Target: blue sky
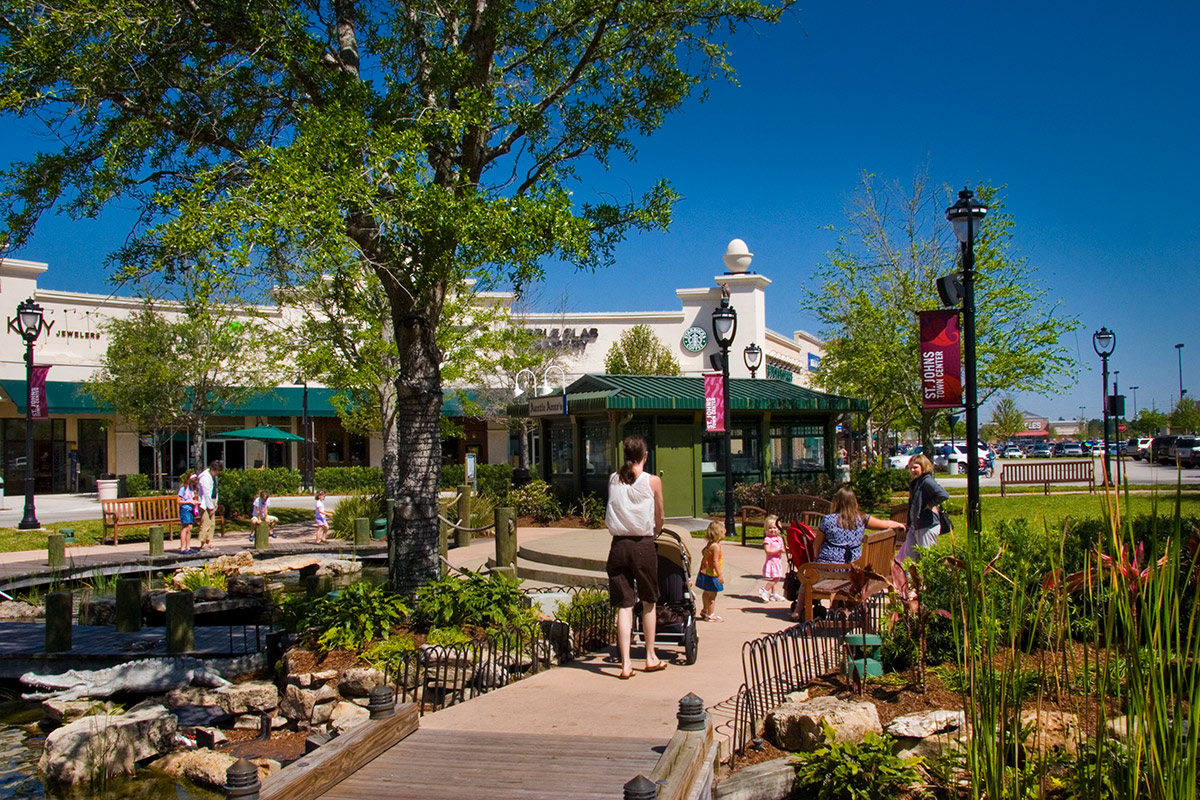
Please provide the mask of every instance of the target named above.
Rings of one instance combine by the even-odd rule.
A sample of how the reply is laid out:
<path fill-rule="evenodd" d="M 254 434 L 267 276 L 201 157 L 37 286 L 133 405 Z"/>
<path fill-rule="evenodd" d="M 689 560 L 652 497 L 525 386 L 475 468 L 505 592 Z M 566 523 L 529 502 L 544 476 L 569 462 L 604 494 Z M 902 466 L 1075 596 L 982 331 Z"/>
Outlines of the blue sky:
<path fill-rule="evenodd" d="M 619 248 L 616 267 L 590 275 L 552 264 L 541 292 L 548 306 L 564 296 L 573 311 L 676 309 L 675 288 L 709 285 L 728 240 L 742 237 L 756 255 L 753 268 L 774 280 L 768 295 L 768 325 L 781 332 L 821 329 L 816 317 L 799 305 L 813 272 L 834 245 L 836 227 L 863 169 L 906 184 L 925 163 L 935 184 L 1006 183 L 1005 206 L 1015 219 L 1014 245 L 1036 268 L 1043 287 L 1084 325 L 1065 342 L 1082 364 L 1056 397 L 1017 396 L 1022 409 L 1052 417 L 1100 416 L 1100 375 L 1090 335 L 1103 324 L 1119 334 L 1110 369 L 1119 370 L 1122 389 L 1137 384 L 1137 405 L 1172 406 L 1180 385 L 1176 343 L 1182 343 L 1183 385 L 1200 393 L 1197 252 L 1200 223 L 1191 203 L 1199 181 L 1200 72 L 1191 60 L 1200 42 L 1200 4 L 1183 2 L 1054 4 L 1018 1 L 1005 4 L 867 2 L 863 0 L 823 0 L 792 13 L 780 26 L 738 36 L 730 43 L 741 86 L 714 85 L 708 103 L 691 103 L 640 146 L 637 164 L 587 171 L 577 199 L 595 192 L 638 193 L 662 175 L 683 195 L 670 233 L 632 236 Z M 47 218 L 31 244 L 13 256 L 49 262 L 45 288 L 106 292 L 100 262 L 126 233 L 118 224 Z M 28 152 L 23 131 L 0 129 L 0 146 L 11 157 Z"/>

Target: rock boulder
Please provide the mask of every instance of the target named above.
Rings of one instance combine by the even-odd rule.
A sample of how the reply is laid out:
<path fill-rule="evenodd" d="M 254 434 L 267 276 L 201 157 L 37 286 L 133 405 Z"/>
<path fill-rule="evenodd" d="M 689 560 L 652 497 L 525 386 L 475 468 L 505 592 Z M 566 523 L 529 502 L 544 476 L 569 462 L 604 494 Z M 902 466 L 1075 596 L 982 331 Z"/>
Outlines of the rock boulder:
<path fill-rule="evenodd" d="M 47 736 L 44 751 L 39 762 L 39 771 L 50 780 L 67 784 L 74 784 L 104 776 L 133 775 L 137 762 L 173 750 L 177 728 L 176 718 L 161 706 L 149 706 L 123 714 L 84 717 L 54 731 Z"/>
<path fill-rule="evenodd" d="M 766 735 L 773 744 L 783 750 L 796 751 L 811 751 L 821 744 L 825 737 L 822 723 L 827 721 L 832 728 L 838 741 L 861 742 L 868 732 L 883 733 L 876 707 L 871 702 L 848 701 L 829 696 L 815 698 L 804 702 L 783 704 L 769 713 L 766 722 Z"/>

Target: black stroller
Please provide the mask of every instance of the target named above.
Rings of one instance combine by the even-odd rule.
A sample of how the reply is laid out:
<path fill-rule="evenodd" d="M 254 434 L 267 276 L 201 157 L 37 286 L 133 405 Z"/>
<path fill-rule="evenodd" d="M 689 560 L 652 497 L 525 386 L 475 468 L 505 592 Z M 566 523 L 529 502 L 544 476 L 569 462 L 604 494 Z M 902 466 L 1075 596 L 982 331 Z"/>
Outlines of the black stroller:
<path fill-rule="evenodd" d="M 697 661 L 698 641 L 695 600 L 689 582 L 691 572 L 689 552 L 685 542 L 691 535 L 681 526 L 667 525 L 655 539 L 658 556 L 658 579 L 660 599 L 657 608 L 657 629 L 654 645 L 682 646 L 686 664 L 691 665 Z M 644 633 L 642 629 L 642 608 L 640 600 L 633 610 L 633 643 L 644 643 Z"/>

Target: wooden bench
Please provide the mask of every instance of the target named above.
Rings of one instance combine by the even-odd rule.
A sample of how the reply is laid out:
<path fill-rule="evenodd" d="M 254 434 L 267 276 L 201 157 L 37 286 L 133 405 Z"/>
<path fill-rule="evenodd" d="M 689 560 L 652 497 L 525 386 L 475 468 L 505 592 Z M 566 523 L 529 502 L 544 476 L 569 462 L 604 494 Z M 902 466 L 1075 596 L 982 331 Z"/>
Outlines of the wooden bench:
<path fill-rule="evenodd" d="M 800 494 L 775 495 L 766 499 L 766 508 L 748 505 L 741 507 L 741 544 L 745 546 L 747 522 L 762 524 L 767 516 L 774 515 L 779 518 L 781 532 L 785 530 L 790 522 L 804 522 L 815 529 L 820 515 L 829 514 L 832 506 L 829 500 L 818 497 Z"/>
<path fill-rule="evenodd" d="M 829 563 L 811 562 L 800 566 L 798 570 L 802 591 L 799 601 L 805 622 L 813 619 L 813 604 L 815 600 L 852 601 L 849 573 L 851 567 L 868 568 L 883 577 L 885 581 L 873 580 L 866 586 L 864 596 L 870 596 L 886 588 L 890 583 L 891 564 L 894 554 L 895 533 L 891 530 L 867 531 L 864 537 L 860 557 L 851 563 Z M 823 534 L 819 530 L 813 544 L 817 553 L 823 541 Z"/>
<path fill-rule="evenodd" d="M 179 506 L 175 495 L 168 495 L 101 500 L 103 525 L 102 542 L 107 541 L 111 530 L 112 545 L 118 544 L 119 529 L 133 527 L 145 527 L 151 525 L 167 525 L 167 539 L 169 539 L 175 527 L 180 527 Z M 223 537 L 225 532 L 223 509 L 218 507 L 214 522 Z"/>
<path fill-rule="evenodd" d="M 1082 461 L 1039 461 L 1020 463 L 1007 463 L 1002 466 L 1001 477 L 1001 495 L 1005 496 L 1005 490 L 1008 485 L 1020 485 L 1024 484 L 1043 485 L 1047 495 L 1050 483 L 1068 483 L 1072 482 L 1087 483 L 1091 492 L 1095 492 L 1094 463 L 1091 459 Z"/>

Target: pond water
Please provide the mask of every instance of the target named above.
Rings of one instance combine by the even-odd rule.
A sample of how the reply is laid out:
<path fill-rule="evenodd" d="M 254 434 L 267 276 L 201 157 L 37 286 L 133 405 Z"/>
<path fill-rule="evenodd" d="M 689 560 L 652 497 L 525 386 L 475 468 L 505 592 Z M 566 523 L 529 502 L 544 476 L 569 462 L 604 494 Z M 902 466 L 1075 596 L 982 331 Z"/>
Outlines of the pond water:
<path fill-rule="evenodd" d="M 40 703 L 19 700 L 20 686 L 14 686 L 8 691 L 0 690 L 0 697 L 17 698 L 0 701 L 0 800 L 139 800 L 221 800 L 224 795 L 152 770 L 142 769 L 132 778 L 112 779 L 104 786 L 77 787 L 74 791 L 43 786 L 38 773 L 37 764 L 43 750 L 45 735 L 36 724 L 43 716 Z M 388 571 L 382 566 L 366 566 L 362 573 L 333 577 L 324 586 L 335 590 L 358 580 L 378 583 L 386 581 Z M 270 581 L 281 585 L 284 593 L 300 592 L 305 590 L 296 572 L 268 576 Z M 152 582 L 159 586 L 162 578 L 155 577 Z M 72 590 L 82 590 L 82 586 L 71 586 Z"/>

